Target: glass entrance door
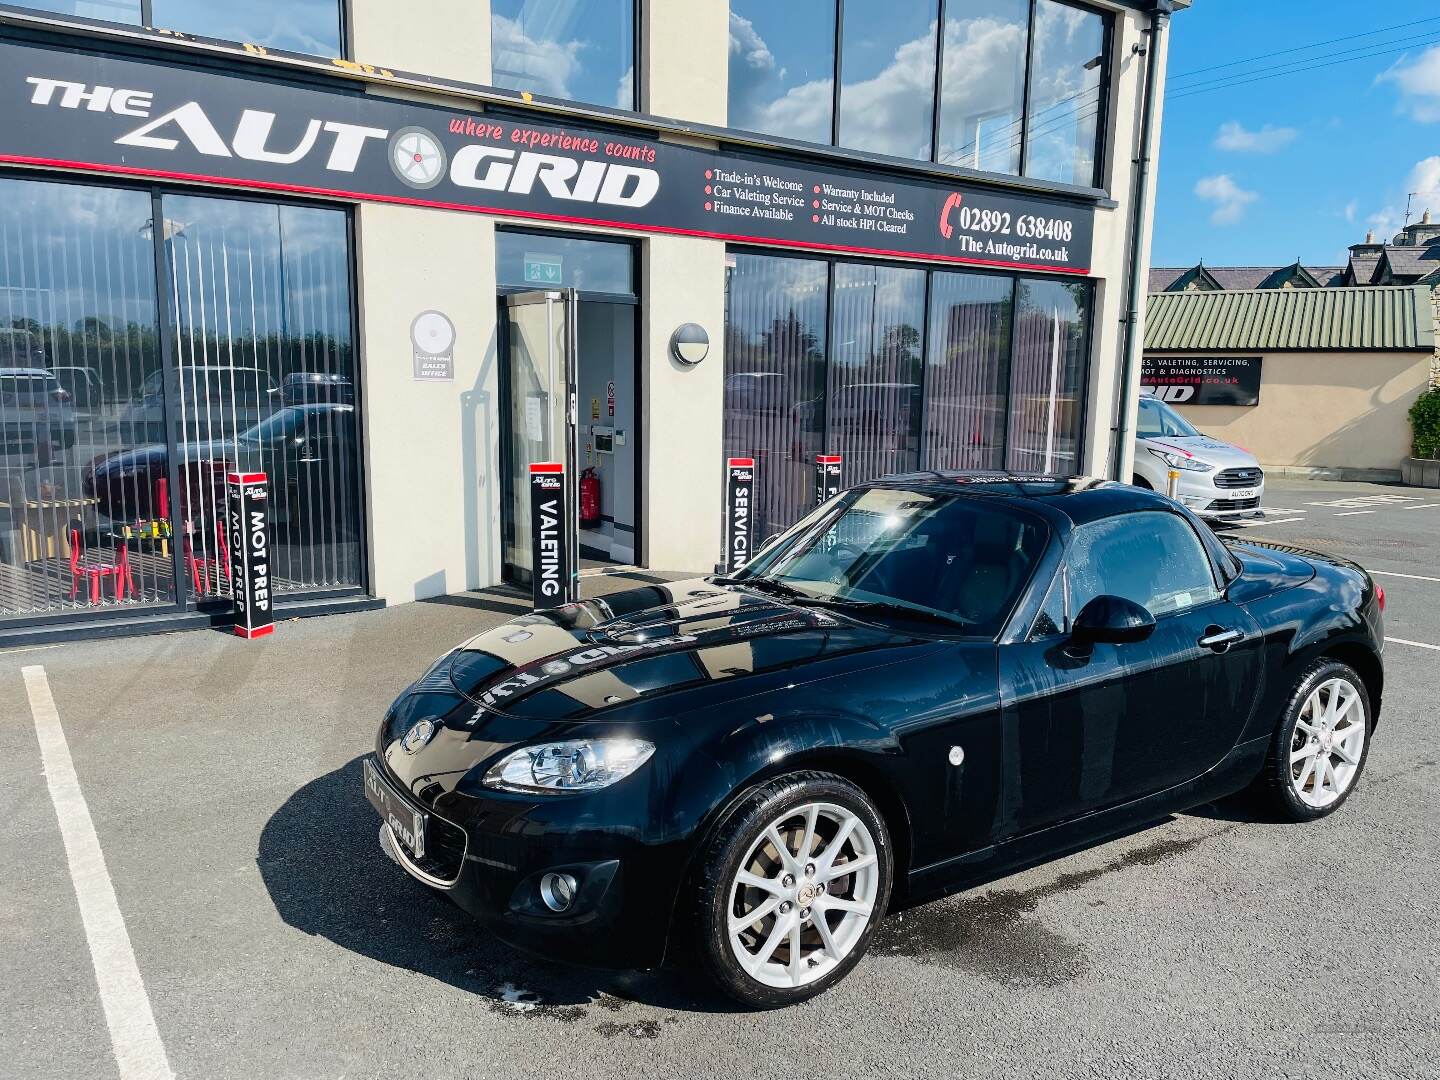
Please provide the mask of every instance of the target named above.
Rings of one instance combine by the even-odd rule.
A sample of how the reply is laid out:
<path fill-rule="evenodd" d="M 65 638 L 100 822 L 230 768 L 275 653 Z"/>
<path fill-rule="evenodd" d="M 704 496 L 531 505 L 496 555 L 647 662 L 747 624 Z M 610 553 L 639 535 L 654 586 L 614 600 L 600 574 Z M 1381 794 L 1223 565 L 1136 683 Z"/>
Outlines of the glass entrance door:
<path fill-rule="evenodd" d="M 540 462 L 564 463 L 569 512 L 563 526 L 572 575 L 578 568 L 577 532 L 575 527 L 577 454 L 576 449 L 576 296 L 574 290 L 549 290 L 513 294 L 503 298 L 506 330 L 505 383 L 509 454 L 503 499 L 504 575 L 516 585 L 529 586 L 532 565 L 529 467 Z M 571 595 L 577 595 L 572 582 Z"/>

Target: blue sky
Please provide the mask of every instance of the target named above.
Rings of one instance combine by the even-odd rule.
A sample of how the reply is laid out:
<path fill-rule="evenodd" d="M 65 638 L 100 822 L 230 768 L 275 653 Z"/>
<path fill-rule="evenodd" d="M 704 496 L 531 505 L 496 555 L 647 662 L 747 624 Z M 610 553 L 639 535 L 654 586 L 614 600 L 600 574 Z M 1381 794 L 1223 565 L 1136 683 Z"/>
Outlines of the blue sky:
<path fill-rule="evenodd" d="M 1313 265 L 1344 265 L 1349 244 L 1362 241 L 1370 227 L 1387 240 L 1403 223 L 1407 194 L 1415 191 L 1415 216 L 1429 206 L 1440 218 L 1440 9 L 1410 0 L 1313 0 L 1301 6 L 1268 0 L 1197 0 L 1173 19 L 1152 263 L 1157 266 L 1189 266 L 1201 260 L 1214 265 L 1285 265 L 1297 258 Z M 1209 80 L 1262 74 L 1346 50 L 1382 55 L 1184 97 L 1178 95 Z M 1195 73 L 1199 69 L 1345 36 L 1346 40 L 1245 65 Z M 1365 37 L 1349 37 L 1418 20 L 1426 22 Z"/>

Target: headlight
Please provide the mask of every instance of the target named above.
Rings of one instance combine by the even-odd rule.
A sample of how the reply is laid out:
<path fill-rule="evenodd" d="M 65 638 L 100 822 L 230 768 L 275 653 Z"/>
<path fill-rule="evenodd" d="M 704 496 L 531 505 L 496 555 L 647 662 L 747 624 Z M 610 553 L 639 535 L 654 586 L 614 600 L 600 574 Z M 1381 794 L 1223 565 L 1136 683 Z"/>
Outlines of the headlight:
<path fill-rule="evenodd" d="M 1208 472 L 1213 471 L 1214 465 L 1206 463 L 1194 458 L 1158 450 L 1152 447 L 1146 447 L 1147 450 L 1171 468 L 1184 471 L 1201 472 Z"/>
<path fill-rule="evenodd" d="M 488 787 L 523 793 L 558 793 L 593 790 L 609 786 L 635 771 L 653 755 L 655 748 L 649 741 L 631 738 L 600 738 L 541 744 L 514 751 L 492 766 L 484 775 L 483 784 Z"/>

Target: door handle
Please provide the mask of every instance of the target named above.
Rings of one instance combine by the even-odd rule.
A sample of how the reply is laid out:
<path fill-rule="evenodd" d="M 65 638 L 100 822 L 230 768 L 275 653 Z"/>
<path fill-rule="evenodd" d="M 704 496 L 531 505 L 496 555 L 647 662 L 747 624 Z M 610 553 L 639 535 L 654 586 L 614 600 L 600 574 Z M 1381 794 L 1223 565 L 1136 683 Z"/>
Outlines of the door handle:
<path fill-rule="evenodd" d="M 1210 649 L 1217 652 L 1225 652 L 1231 645 L 1244 639 L 1244 632 L 1238 629 L 1229 629 L 1210 625 L 1196 643 L 1201 647 Z"/>

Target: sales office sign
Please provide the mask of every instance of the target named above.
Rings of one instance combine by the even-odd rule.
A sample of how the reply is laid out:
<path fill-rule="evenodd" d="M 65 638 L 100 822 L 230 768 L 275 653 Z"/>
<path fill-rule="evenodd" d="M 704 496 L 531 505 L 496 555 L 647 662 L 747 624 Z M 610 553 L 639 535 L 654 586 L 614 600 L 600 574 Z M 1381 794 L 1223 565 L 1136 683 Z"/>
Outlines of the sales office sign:
<path fill-rule="evenodd" d="M 328 89 L 0 40 L 0 162 L 199 181 L 352 200 L 380 201 L 562 222 L 619 225 L 645 231 L 1077 275 L 1089 273 L 1094 207 L 937 178 L 872 173 L 801 160 L 749 157 L 663 142 L 642 134 L 586 128 L 538 114 L 526 121 L 390 99 L 338 87 Z"/>

